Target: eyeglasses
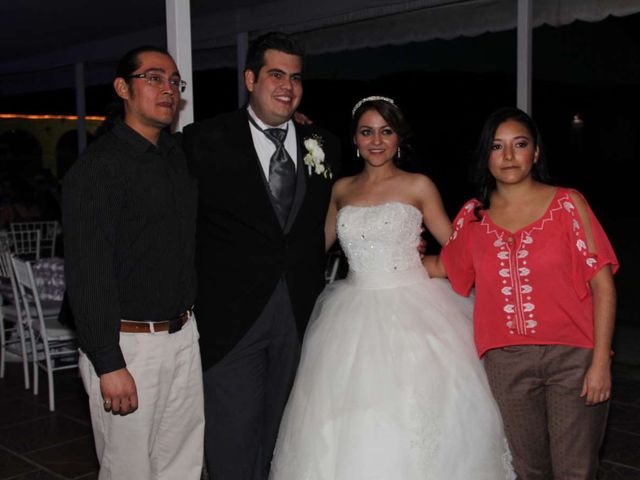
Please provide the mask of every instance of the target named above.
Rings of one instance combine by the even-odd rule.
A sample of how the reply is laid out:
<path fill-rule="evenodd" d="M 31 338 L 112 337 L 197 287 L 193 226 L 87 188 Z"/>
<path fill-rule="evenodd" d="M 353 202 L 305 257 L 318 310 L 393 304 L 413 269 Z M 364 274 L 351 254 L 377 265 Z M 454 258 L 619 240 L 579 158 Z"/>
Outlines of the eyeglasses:
<path fill-rule="evenodd" d="M 151 86 L 155 88 L 160 88 L 167 83 L 170 87 L 170 88 L 177 91 L 184 92 L 187 84 L 186 81 L 182 80 L 178 77 L 167 78 L 160 74 L 151 72 L 142 72 L 144 73 L 134 74 L 128 75 L 127 78 L 137 78 L 144 79 Z"/>

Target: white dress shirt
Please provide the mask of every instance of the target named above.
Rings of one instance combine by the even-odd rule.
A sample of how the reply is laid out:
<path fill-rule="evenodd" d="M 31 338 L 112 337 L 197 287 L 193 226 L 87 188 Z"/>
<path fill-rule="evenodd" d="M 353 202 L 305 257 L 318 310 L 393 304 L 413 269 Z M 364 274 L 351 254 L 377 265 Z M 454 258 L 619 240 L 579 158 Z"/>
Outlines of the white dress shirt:
<path fill-rule="evenodd" d="M 270 160 L 276 149 L 275 145 L 264 133 L 259 130 L 250 122 L 249 122 L 253 143 L 266 179 L 269 180 L 269 170 Z M 284 144 L 286 150 L 293 161 L 295 167 L 297 168 L 297 146 L 295 126 L 293 121 L 291 120 L 275 127 L 266 124 L 260 120 L 249 105 L 247 109 L 249 114 L 260 128 L 264 130 L 271 128 L 276 128 L 287 129 L 287 135 L 285 139 Z"/>

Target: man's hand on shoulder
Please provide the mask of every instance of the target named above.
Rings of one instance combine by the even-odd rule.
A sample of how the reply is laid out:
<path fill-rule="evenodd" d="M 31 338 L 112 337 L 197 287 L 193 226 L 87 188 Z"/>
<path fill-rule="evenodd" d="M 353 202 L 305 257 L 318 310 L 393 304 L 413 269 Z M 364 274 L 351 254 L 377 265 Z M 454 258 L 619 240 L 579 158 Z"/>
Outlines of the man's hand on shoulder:
<path fill-rule="evenodd" d="M 100 386 L 102 395 L 104 402 L 104 407 L 106 411 L 110 411 L 114 414 L 126 415 L 135 411 L 138 407 L 138 401 L 136 384 L 134 379 L 126 368 L 122 368 L 111 372 L 107 373 L 100 376 Z"/>
<path fill-rule="evenodd" d="M 301 125 L 311 125 L 314 123 L 313 122 L 309 117 L 302 113 L 298 111 L 295 111 L 293 115 L 293 121 Z"/>

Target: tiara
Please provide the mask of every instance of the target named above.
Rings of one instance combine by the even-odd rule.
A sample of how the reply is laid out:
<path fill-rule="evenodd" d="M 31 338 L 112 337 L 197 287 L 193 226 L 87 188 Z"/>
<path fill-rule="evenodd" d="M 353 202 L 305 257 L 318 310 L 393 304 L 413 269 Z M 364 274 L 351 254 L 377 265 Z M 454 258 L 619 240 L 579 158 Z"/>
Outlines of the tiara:
<path fill-rule="evenodd" d="M 357 102 L 353 108 L 352 111 L 352 117 L 354 117 L 356 111 L 365 103 L 373 101 L 384 101 L 391 104 L 395 106 L 395 101 L 392 99 L 388 97 L 380 96 L 370 96 L 365 98 L 364 98 Z"/>

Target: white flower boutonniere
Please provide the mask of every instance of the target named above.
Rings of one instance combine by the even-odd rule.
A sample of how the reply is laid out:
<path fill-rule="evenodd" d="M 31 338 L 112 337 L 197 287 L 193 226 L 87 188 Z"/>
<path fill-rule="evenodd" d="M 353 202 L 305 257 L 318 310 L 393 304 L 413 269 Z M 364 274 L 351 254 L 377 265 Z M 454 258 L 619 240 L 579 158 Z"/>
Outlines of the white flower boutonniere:
<path fill-rule="evenodd" d="M 309 169 L 309 173 L 314 173 L 330 179 L 332 178 L 332 173 L 331 168 L 325 165 L 325 154 L 322 148 L 322 138 L 317 135 L 313 135 L 313 136 L 304 140 L 304 145 L 307 151 L 307 152 L 303 159 L 305 164 Z"/>

